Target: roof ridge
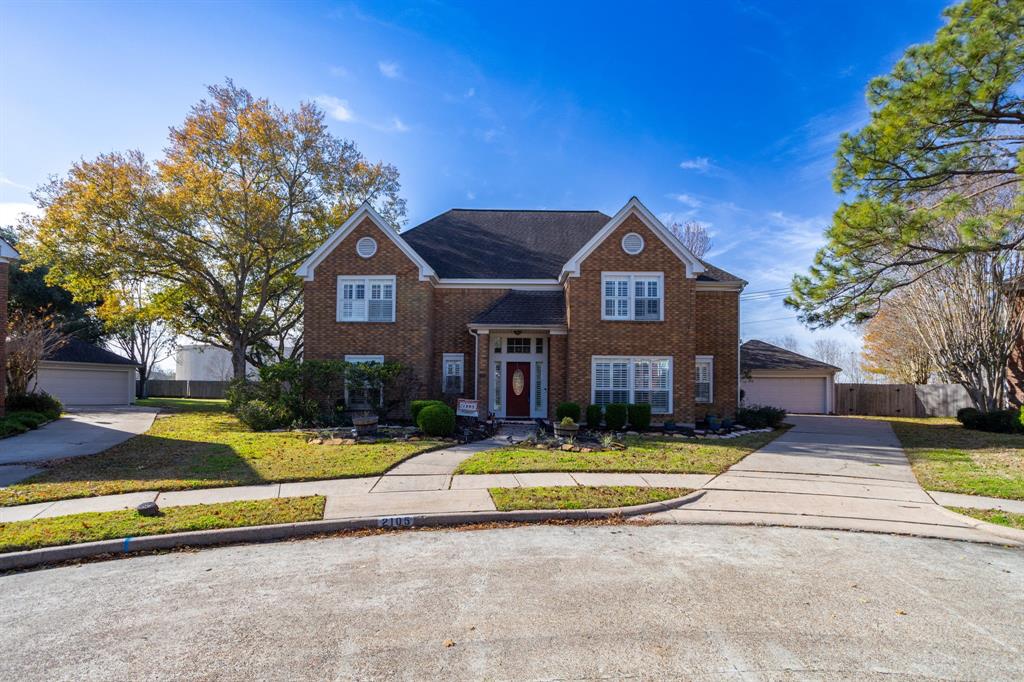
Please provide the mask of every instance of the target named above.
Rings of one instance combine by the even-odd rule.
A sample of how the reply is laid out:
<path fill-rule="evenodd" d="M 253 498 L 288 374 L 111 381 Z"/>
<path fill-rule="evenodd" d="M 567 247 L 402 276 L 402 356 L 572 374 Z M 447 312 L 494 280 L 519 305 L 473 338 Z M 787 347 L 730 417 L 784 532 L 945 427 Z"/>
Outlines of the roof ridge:
<path fill-rule="evenodd" d="M 601 214 L 602 212 L 596 209 L 535 209 L 513 208 L 470 208 L 454 207 L 446 210 L 445 212 L 459 211 L 476 212 L 500 212 L 504 213 L 519 212 L 548 213 L 596 213 Z"/>

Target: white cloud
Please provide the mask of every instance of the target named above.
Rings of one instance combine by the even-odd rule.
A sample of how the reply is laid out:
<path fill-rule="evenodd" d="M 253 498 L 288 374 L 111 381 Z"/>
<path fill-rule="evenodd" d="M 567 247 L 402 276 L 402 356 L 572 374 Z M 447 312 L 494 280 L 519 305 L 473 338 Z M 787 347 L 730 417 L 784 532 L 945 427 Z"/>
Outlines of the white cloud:
<path fill-rule="evenodd" d="M 466 194 L 466 199 L 472 201 L 476 199 L 476 195 L 475 193 L 471 191 L 467 191 Z"/>
<path fill-rule="evenodd" d="M 378 61 L 378 68 L 381 74 L 385 77 L 391 79 L 399 78 L 400 74 L 399 66 L 396 62 L 390 61 Z"/>
<path fill-rule="evenodd" d="M 327 95 L 316 96 L 315 101 L 320 107 L 324 109 L 329 116 L 339 121 L 347 122 L 351 122 L 355 120 L 354 115 L 347 101 Z"/>
<path fill-rule="evenodd" d="M 690 159 L 686 159 L 679 163 L 679 168 L 686 170 L 694 170 L 698 172 L 706 172 L 711 169 L 712 163 L 708 157 L 697 157 Z"/>
<path fill-rule="evenodd" d="M 395 132 L 407 132 L 411 129 L 405 124 L 396 116 L 392 118 L 390 126 L 386 129 Z"/>
<path fill-rule="evenodd" d="M 700 200 L 686 193 L 670 194 L 669 196 L 682 204 L 694 208 L 698 208 L 703 204 Z"/>
<path fill-rule="evenodd" d="M 474 97 L 476 93 L 475 92 L 475 88 L 471 87 L 465 92 L 465 93 L 464 97 L 468 99 Z"/>
<path fill-rule="evenodd" d="M 39 215 L 42 211 L 34 204 L 26 202 L 0 202 L 0 226 L 12 226 L 17 224 L 21 215 L 25 213 L 33 215 Z"/>
<path fill-rule="evenodd" d="M 6 186 L 27 191 L 32 190 L 29 186 L 18 183 L 14 181 L 8 177 L 4 175 L 0 175 L 0 186 Z"/>
<path fill-rule="evenodd" d="M 332 77 L 341 78 L 346 78 L 350 76 L 350 72 L 345 67 L 341 66 L 331 66 L 329 69 L 329 73 Z"/>

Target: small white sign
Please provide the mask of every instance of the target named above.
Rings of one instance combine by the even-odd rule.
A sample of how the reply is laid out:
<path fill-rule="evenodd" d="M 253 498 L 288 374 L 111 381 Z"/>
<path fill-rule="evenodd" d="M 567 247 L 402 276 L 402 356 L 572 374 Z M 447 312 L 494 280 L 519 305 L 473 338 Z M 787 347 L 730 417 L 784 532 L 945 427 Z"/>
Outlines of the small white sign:
<path fill-rule="evenodd" d="M 479 417 L 479 401 L 471 399 L 458 399 L 456 413 L 458 416 Z"/>
<path fill-rule="evenodd" d="M 414 524 L 412 516 L 392 516 L 390 517 L 383 517 L 378 520 L 378 528 L 411 528 Z"/>

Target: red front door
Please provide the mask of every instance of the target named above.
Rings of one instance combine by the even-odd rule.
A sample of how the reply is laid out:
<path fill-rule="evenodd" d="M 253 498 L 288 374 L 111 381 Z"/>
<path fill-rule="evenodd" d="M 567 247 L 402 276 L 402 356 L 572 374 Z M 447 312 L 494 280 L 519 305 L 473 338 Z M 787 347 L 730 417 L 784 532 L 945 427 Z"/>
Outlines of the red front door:
<path fill-rule="evenodd" d="M 506 417 L 530 417 L 530 362 L 507 362 L 506 367 Z"/>

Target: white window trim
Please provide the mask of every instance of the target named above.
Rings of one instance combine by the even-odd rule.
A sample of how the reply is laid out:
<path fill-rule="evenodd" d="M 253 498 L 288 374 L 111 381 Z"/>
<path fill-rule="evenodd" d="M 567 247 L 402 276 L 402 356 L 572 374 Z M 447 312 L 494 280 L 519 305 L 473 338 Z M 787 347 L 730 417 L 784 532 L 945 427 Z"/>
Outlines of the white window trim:
<path fill-rule="evenodd" d="M 396 321 L 397 297 L 397 285 L 396 276 L 392 275 L 366 276 L 358 276 L 338 275 L 336 283 L 336 322 L 354 323 L 392 324 Z M 391 311 L 391 321 L 369 321 L 369 289 L 371 283 L 391 284 L 392 288 Z M 344 283 L 360 283 L 365 286 L 366 294 L 365 319 L 343 319 L 342 312 L 343 307 L 342 288 Z"/>
<path fill-rule="evenodd" d="M 668 408 L 666 412 L 656 412 L 652 410 L 652 414 L 665 415 L 674 415 L 674 362 L 672 356 L 592 356 L 591 377 L 591 393 L 590 400 L 591 404 L 596 403 L 596 367 L 599 362 L 627 362 L 628 366 L 627 373 L 627 390 L 629 394 L 629 403 L 633 403 L 635 394 L 634 369 L 636 361 L 668 361 Z"/>
<path fill-rule="evenodd" d="M 453 393 L 463 393 L 465 389 L 465 362 L 463 353 L 443 353 L 441 379 L 441 387 L 442 393 L 446 393 L 447 373 L 448 362 L 457 362 L 459 369 L 459 389 Z"/>
<path fill-rule="evenodd" d="M 709 396 L 708 400 L 696 400 L 695 402 L 702 404 L 714 403 L 714 356 L 706 355 L 698 355 L 695 359 L 695 368 L 701 364 L 707 364 L 709 372 Z M 697 383 L 695 379 L 695 384 Z"/>
<path fill-rule="evenodd" d="M 663 272 L 602 272 L 601 281 L 601 319 L 609 321 L 656 322 L 664 321 L 666 297 Z M 659 282 L 659 293 L 660 299 L 658 320 L 636 320 L 635 315 L 635 290 L 634 279 L 642 279 L 647 280 L 654 279 Z M 605 285 L 607 280 L 621 280 L 628 280 L 628 317 L 608 316 L 606 312 L 606 289 Z"/>

